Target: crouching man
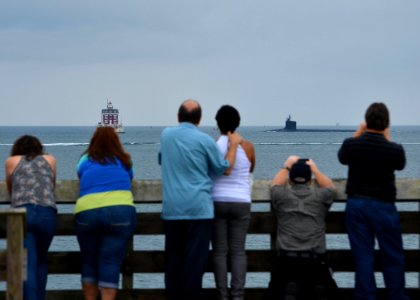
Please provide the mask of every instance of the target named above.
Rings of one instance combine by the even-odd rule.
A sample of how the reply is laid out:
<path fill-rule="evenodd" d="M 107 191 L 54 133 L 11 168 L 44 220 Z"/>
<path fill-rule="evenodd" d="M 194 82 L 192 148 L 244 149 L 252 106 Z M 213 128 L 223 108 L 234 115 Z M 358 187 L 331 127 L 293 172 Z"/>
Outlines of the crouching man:
<path fill-rule="evenodd" d="M 325 220 L 327 213 L 336 195 L 336 190 L 332 180 L 320 172 L 313 160 L 301 159 L 297 156 L 291 156 L 284 162 L 284 168 L 280 169 L 273 179 L 271 189 L 271 200 L 277 219 L 277 237 L 276 244 L 277 254 L 266 299 L 285 299 L 289 300 L 306 299 L 335 299 L 335 294 L 337 287 L 328 267 L 325 262 L 326 247 L 325 236 L 326 225 Z M 313 175 L 317 185 L 311 183 Z"/>

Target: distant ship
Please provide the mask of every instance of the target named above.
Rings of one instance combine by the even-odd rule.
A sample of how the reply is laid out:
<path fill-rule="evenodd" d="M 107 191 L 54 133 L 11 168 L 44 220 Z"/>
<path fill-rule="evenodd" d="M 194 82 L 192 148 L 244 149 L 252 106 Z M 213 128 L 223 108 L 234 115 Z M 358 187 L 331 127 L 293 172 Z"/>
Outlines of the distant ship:
<path fill-rule="evenodd" d="M 123 126 L 121 122 L 120 124 L 119 117 L 119 110 L 113 107 L 113 106 L 112 102 L 107 99 L 107 107 L 101 111 L 101 120 L 102 121 L 98 122 L 98 127 L 113 127 L 117 133 L 125 133 L 124 127 Z"/>
<path fill-rule="evenodd" d="M 289 115 L 285 122 L 285 127 L 281 129 L 268 130 L 268 131 L 281 132 L 352 132 L 355 130 L 353 129 L 349 129 L 339 128 L 338 124 L 337 123 L 336 128 L 330 128 L 326 129 L 318 128 L 320 129 L 314 128 L 308 128 L 298 129 L 297 126 L 297 122 L 292 120 L 290 113 Z"/>

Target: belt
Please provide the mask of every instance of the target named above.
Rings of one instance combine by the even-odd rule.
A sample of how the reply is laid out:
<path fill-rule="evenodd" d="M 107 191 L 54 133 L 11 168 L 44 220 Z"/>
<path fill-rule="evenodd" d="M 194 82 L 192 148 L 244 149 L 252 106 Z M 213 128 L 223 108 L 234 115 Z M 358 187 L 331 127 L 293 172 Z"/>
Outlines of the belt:
<path fill-rule="evenodd" d="M 277 255 L 281 257 L 293 258 L 312 259 L 322 260 L 325 259 L 325 254 L 322 254 L 309 251 L 294 251 L 278 250 Z"/>
<path fill-rule="evenodd" d="M 348 197 L 361 199 L 368 200 L 377 201 L 385 203 L 389 203 L 392 204 L 396 202 L 392 200 L 390 200 L 383 199 L 372 197 L 366 196 L 358 194 L 352 194 Z"/>
<path fill-rule="evenodd" d="M 377 198 L 372 197 L 359 194 L 351 194 L 353 195 L 348 195 L 351 197 L 364 199 L 373 200 L 382 200 Z"/>

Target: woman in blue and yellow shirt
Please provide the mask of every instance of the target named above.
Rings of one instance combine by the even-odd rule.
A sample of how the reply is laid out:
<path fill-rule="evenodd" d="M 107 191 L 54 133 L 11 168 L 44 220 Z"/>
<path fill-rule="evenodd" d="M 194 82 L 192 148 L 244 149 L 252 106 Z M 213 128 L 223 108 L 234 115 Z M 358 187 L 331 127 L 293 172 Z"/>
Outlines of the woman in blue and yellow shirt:
<path fill-rule="evenodd" d="M 83 261 L 82 276 L 82 285 L 84 296 L 86 300 L 96 299 L 100 289 L 101 299 L 106 300 L 115 299 L 119 282 L 120 267 L 125 256 L 128 243 L 132 236 L 136 225 L 136 215 L 131 188 L 131 181 L 133 177 L 132 162 L 129 154 L 125 152 L 115 131 L 110 127 L 98 127 L 95 132 L 88 148 L 79 160 L 77 170 L 80 181 L 80 197 L 77 201 L 75 208 L 75 227 Z"/>

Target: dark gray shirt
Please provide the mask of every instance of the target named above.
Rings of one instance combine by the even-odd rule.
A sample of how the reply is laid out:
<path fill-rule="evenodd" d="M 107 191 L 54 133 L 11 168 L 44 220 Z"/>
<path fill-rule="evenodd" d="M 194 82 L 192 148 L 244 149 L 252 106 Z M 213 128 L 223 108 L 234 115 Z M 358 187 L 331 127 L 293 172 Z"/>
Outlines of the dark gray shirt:
<path fill-rule="evenodd" d="M 299 251 L 309 251 L 317 253 L 325 253 L 326 249 L 325 236 L 325 231 L 326 227 L 325 220 L 326 215 L 336 195 L 334 190 L 327 188 L 320 188 L 305 184 L 295 184 L 297 185 L 275 186 L 271 187 L 271 199 L 277 218 L 277 237 L 276 246 L 278 250 Z"/>

